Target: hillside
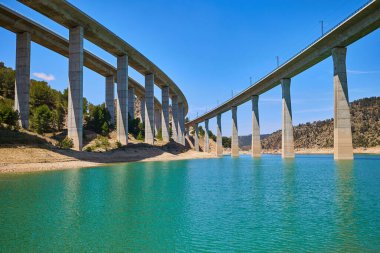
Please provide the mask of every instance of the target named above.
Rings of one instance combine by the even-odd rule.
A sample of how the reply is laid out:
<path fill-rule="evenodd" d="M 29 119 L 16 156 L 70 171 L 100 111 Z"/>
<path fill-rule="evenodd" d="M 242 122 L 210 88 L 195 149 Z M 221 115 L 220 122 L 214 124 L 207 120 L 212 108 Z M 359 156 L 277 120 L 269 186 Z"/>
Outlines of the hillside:
<path fill-rule="evenodd" d="M 357 100 L 350 103 L 351 109 L 351 114 L 353 138 L 353 144 L 354 148 L 359 147 L 374 147 L 380 145 L 380 97 L 372 97 Z M 329 148 L 333 147 L 333 118 L 321 121 L 317 121 L 310 123 L 300 124 L 294 127 L 295 148 Z M 281 130 L 279 130 L 269 135 L 262 136 L 262 147 L 265 149 L 281 149 Z M 239 137 L 239 143 L 241 147 L 251 146 L 251 135 Z"/>

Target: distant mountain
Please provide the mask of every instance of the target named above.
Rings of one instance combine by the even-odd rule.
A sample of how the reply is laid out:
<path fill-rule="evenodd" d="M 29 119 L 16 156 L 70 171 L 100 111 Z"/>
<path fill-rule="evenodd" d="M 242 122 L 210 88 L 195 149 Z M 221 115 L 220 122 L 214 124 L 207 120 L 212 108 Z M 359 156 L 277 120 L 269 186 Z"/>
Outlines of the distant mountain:
<path fill-rule="evenodd" d="M 353 147 L 372 147 L 380 145 L 380 97 L 372 97 L 357 100 L 350 103 L 351 111 L 351 116 L 353 139 Z M 300 124 L 294 127 L 295 148 L 329 148 L 333 147 L 333 118 L 321 121 L 317 121 L 310 123 Z M 268 135 L 261 135 L 262 145 L 263 149 L 281 149 L 281 130 L 280 130 Z M 246 136 L 239 136 L 239 145 L 244 149 L 251 145 L 251 135 Z"/>

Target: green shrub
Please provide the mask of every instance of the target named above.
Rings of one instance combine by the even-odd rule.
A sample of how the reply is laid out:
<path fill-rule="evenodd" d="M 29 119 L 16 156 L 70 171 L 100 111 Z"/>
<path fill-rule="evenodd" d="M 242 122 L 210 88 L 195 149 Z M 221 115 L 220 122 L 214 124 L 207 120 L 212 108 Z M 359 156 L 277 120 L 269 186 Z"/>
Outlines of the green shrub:
<path fill-rule="evenodd" d="M 8 128 L 13 129 L 18 129 L 19 127 L 18 121 L 19 117 L 18 111 L 16 111 L 4 100 L 0 100 L 0 128 L 3 124 L 7 125 Z"/>
<path fill-rule="evenodd" d="M 121 142 L 119 141 L 117 141 L 116 144 L 117 148 L 121 148 L 122 146 Z"/>
<path fill-rule="evenodd" d="M 96 139 L 95 140 L 95 148 L 102 148 L 106 150 L 108 150 L 110 147 L 110 143 L 107 137 L 99 135 L 98 135 Z"/>
<path fill-rule="evenodd" d="M 37 132 L 37 133 L 41 134 L 48 131 L 51 125 L 52 115 L 51 111 L 47 105 L 41 105 L 33 110 L 32 112 L 31 123 L 31 128 Z"/>
<path fill-rule="evenodd" d="M 90 152 L 92 152 L 92 147 L 91 146 L 87 146 L 85 149 L 85 151 Z"/>
<path fill-rule="evenodd" d="M 139 140 L 143 141 L 145 137 L 143 136 L 142 131 L 139 131 L 139 132 L 136 139 Z"/>
<path fill-rule="evenodd" d="M 71 138 L 67 137 L 65 137 L 62 141 L 58 142 L 57 147 L 61 148 L 62 149 L 71 149 L 73 146 L 73 140 Z"/>
<path fill-rule="evenodd" d="M 106 135 L 108 135 L 109 132 L 111 127 L 111 117 L 109 112 L 104 103 L 100 105 L 94 105 L 90 104 L 88 107 L 89 113 L 88 117 L 86 119 L 86 128 L 91 130 L 99 134 Z"/>

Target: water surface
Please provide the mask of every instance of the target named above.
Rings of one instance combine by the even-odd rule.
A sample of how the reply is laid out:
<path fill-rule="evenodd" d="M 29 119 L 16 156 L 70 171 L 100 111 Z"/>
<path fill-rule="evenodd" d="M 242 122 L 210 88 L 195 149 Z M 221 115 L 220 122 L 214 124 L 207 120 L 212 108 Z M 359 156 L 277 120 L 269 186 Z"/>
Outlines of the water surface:
<path fill-rule="evenodd" d="M 98 168 L 9 175 L 0 175 L 0 252 L 55 252 L 59 251 L 88 252 L 108 251 L 113 252 L 233 252 L 272 251 L 303 252 L 307 251 L 380 252 L 380 156 L 356 155 L 354 161 L 337 163 L 331 155 L 298 155 L 294 161 L 283 161 L 279 155 L 264 155 L 260 160 L 245 156 L 235 159 L 229 158 L 164 162 L 136 163 Z"/>

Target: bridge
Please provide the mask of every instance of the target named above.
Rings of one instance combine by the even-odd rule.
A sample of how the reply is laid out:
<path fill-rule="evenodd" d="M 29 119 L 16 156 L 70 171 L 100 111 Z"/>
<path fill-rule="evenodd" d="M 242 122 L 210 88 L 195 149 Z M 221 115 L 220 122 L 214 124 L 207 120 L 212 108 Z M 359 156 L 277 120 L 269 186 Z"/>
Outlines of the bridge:
<path fill-rule="evenodd" d="M 30 45 L 32 41 L 68 58 L 69 62 L 69 82 L 68 137 L 73 138 L 74 149 L 81 150 L 82 146 L 83 121 L 82 117 L 83 79 L 83 65 L 105 77 L 105 100 L 107 109 L 114 115 L 114 86 L 117 82 L 117 114 L 116 121 L 117 139 L 125 146 L 128 142 L 128 114 L 134 118 L 134 105 L 135 95 L 140 98 L 142 119 L 145 123 L 145 143 L 154 144 L 154 137 L 161 128 L 163 141 L 170 141 L 169 130 L 169 102 L 171 98 L 172 114 L 172 136 L 175 141 L 181 144 L 185 145 L 185 117 L 188 111 L 188 106 L 186 98 L 178 86 L 161 70 L 147 58 L 123 40 L 96 21 L 66 1 L 57 1 L 23 1 L 28 5 L 63 25 L 69 29 L 69 40 L 17 13 L 0 4 L 0 25 L 8 30 L 17 34 L 16 41 L 16 63 L 15 108 L 20 112 L 20 125 L 24 128 L 28 128 L 29 114 L 30 59 Z M 117 67 L 115 67 L 83 48 L 83 38 L 85 38 L 117 57 Z M 136 81 L 128 76 L 128 66 L 132 67 L 145 76 L 145 88 Z M 154 96 L 154 87 L 155 83 L 162 91 L 161 103 Z"/>
<path fill-rule="evenodd" d="M 237 113 L 237 107 L 250 100 L 252 104 L 252 146 L 251 151 L 253 157 L 259 157 L 261 153 L 259 113 L 258 101 L 260 95 L 273 88 L 281 84 L 282 90 L 282 158 L 290 158 L 294 157 L 294 143 L 290 89 L 291 83 L 291 78 L 315 65 L 328 57 L 332 56 L 333 59 L 334 71 L 333 87 L 334 91 L 334 159 L 338 160 L 343 159 L 353 159 L 353 154 L 351 124 L 348 91 L 346 64 L 346 47 L 380 27 L 380 0 L 374 0 L 369 2 L 357 11 L 300 52 L 292 58 L 264 77 L 235 96 L 202 115 L 185 124 L 187 129 L 191 127 L 195 129 L 194 140 L 195 150 L 199 151 L 198 128 L 198 124 L 205 122 L 205 151 L 209 152 L 209 146 L 208 123 L 211 118 L 217 117 L 217 144 L 216 151 L 217 155 L 223 155 L 222 138 L 221 115 L 228 111 L 232 112 L 231 156 L 239 156 L 238 136 Z"/>

